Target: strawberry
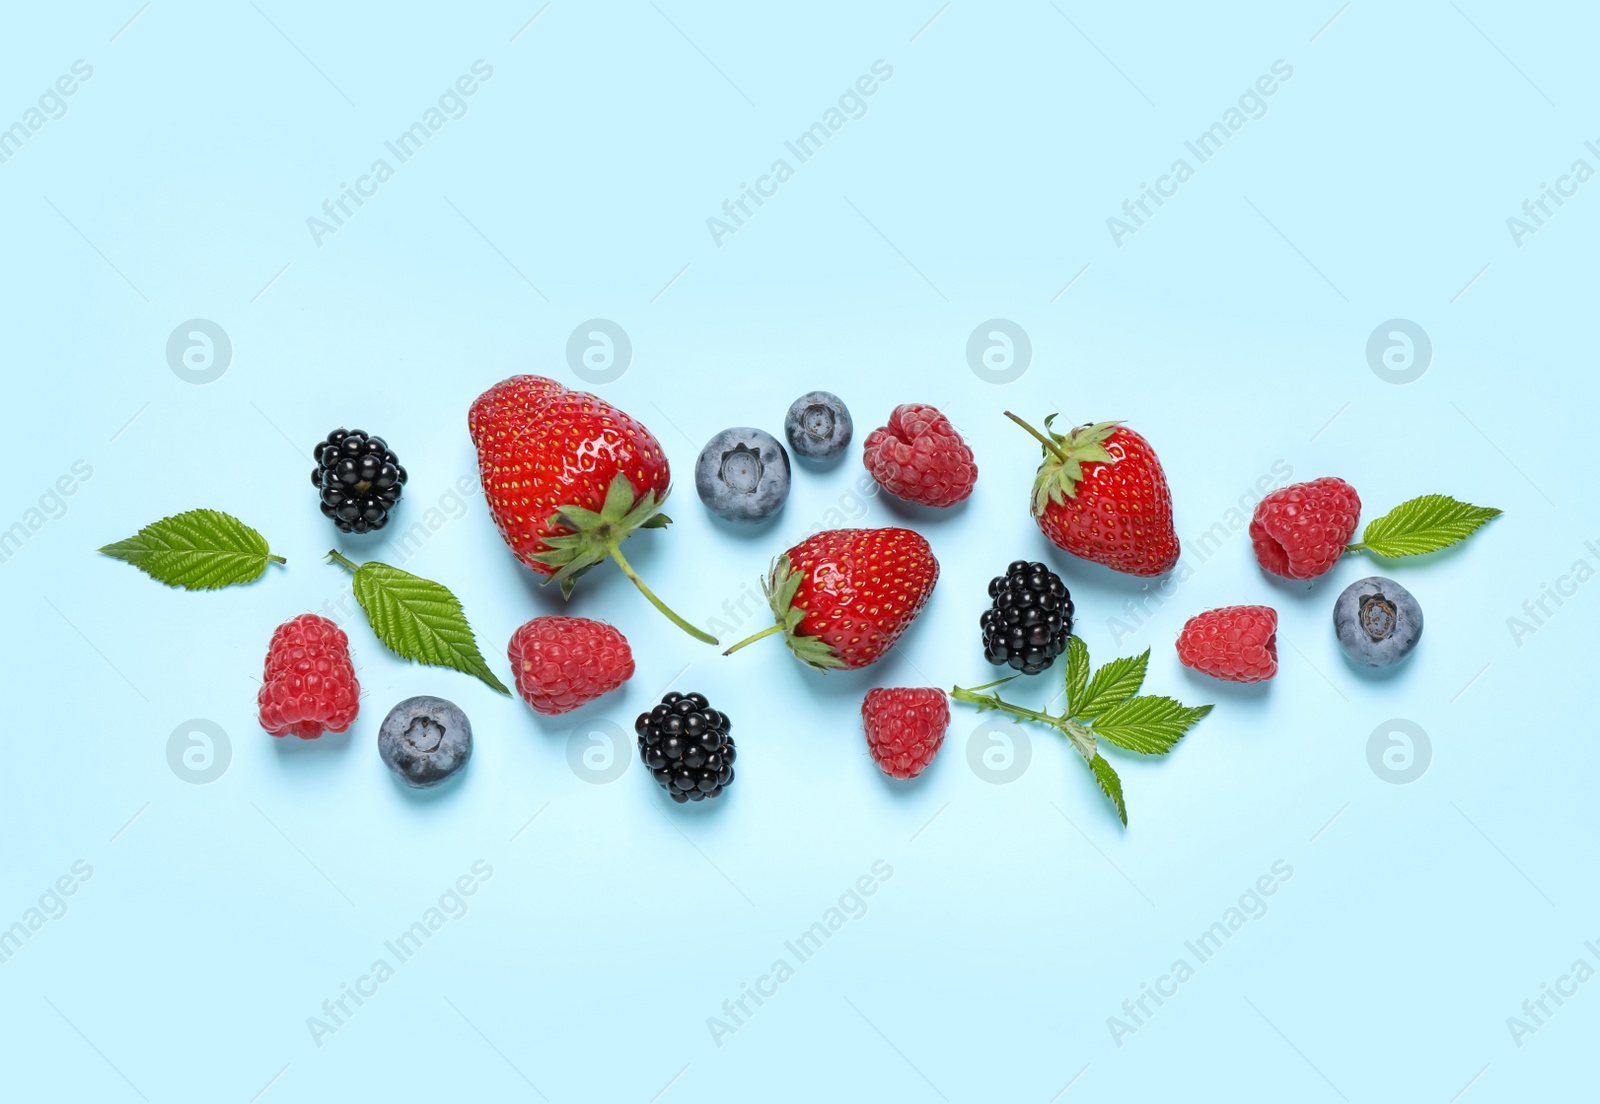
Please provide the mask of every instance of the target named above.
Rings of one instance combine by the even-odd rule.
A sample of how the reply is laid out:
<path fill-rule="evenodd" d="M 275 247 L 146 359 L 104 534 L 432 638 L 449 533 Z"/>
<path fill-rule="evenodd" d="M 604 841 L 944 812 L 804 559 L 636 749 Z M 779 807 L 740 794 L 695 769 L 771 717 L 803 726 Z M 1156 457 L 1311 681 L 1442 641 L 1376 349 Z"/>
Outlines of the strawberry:
<path fill-rule="evenodd" d="M 727 650 L 726 655 L 768 635 L 782 631 L 792 652 L 801 660 L 816 669 L 859 669 L 881 659 L 924 607 L 937 581 L 939 567 L 926 540 L 915 532 L 900 528 L 828 530 L 815 534 L 781 555 L 763 584 L 777 623 Z"/>
<path fill-rule="evenodd" d="M 1180 544 L 1173 525 L 1171 494 L 1158 458 L 1145 437 L 1115 421 L 1087 424 L 1062 435 L 1050 430 L 1055 414 L 1046 418 L 1044 434 L 1008 411 L 1007 415 L 1042 443 L 1044 455 L 1033 487 L 1032 512 L 1043 534 L 1064 551 L 1128 574 L 1155 577 L 1172 569 L 1180 557 Z"/>
<path fill-rule="evenodd" d="M 504 380 L 479 396 L 470 409 L 468 424 L 477 451 L 484 494 L 500 534 L 521 562 L 569 595 L 577 578 L 609 556 L 651 602 L 684 631 L 709 644 L 718 642 L 674 613 L 640 580 L 620 552 L 620 544 L 637 529 L 665 527 L 671 520 L 659 512 L 670 488 L 670 469 L 660 444 L 645 426 L 600 398 L 540 376 L 524 375 Z"/>

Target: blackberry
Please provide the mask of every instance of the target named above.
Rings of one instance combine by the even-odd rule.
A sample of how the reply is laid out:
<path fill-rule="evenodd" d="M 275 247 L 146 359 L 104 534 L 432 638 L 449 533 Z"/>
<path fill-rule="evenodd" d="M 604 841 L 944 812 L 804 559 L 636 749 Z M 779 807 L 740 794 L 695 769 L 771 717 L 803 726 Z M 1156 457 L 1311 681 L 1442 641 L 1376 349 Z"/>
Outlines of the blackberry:
<path fill-rule="evenodd" d="M 1074 607 L 1068 590 L 1059 576 L 1040 563 L 1019 561 L 1010 564 L 1005 575 L 992 579 L 988 589 L 993 605 L 980 618 L 986 657 L 991 663 L 1002 666 L 1008 665 L 1024 674 L 1036 674 L 1051 666 L 1055 658 L 1065 652 L 1072 628 Z"/>
<path fill-rule="evenodd" d="M 641 759 L 675 802 L 699 801 L 716 796 L 733 781 L 736 750 L 728 716 L 710 707 L 704 694 L 670 692 L 650 712 L 639 715 L 635 727 Z"/>
<path fill-rule="evenodd" d="M 316 446 L 314 452 L 318 465 L 311 473 L 312 483 L 319 488 L 321 510 L 343 532 L 365 533 L 383 528 L 400 497 L 408 475 L 382 437 L 367 435 L 364 431 L 339 428 Z"/>

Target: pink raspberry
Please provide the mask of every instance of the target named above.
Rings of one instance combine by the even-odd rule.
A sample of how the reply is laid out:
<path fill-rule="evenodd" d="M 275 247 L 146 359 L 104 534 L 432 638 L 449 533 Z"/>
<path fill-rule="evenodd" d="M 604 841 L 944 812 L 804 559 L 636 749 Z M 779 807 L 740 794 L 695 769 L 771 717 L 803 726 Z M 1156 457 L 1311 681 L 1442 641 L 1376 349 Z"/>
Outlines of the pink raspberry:
<path fill-rule="evenodd" d="M 943 690 L 931 688 L 875 688 L 868 691 L 861 707 L 869 752 L 883 772 L 895 778 L 906 779 L 919 775 L 931 762 L 942 743 L 950 721 L 948 700 Z"/>
<path fill-rule="evenodd" d="M 879 485 L 901 499 L 929 506 L 948 507 L 969 497 L 978 475 L 973 454 L 947 418 L 935 407 L 923 404 L 902 404 L 893 410 L 886 426 L 874 430 L 865 441 L 863 457 L 865 465 Z"/>
<path fill-rule="evenodd" d="M 275 738 L 290 735 L 309 740 L 320 737 L 324 732 L 339 733 L 346 731 L 358 715 L 360 688 L 350 659 L 347 636 L 330 619 L 307 613 L 280 625 L 273 634 L 266 658 L 263 683 L 258 695 L 260 725 Z"/>
<path fill-rule="evenodd" d="M 1207 611 L 1189 619 L 1176 641 L 1178 656 L 1184 665 L 1216 678 L 1234 682 L 1251 683 L 1271 679 L 1277 671 L 1276 631 L 1278 614 L 1272 608 L 1263 606 L 1235 606 Z"/>
<path fill-rule="evenodd" d="M 1330 570 L 1343 554 L 1359 521 L 1361 505 L 1356 489 L 1338 477 L 1324 477 L 1305 483 L 1293 484 L 1270 493 L 1257 506 L 1248 530 L 1261 568 L 1278 576 L 1299 580 L 1314 578 Z"/>
<path fill-rule="evenodd" d="M 607 623 L 588 619 L 562 616 L 536 617 L 515 630 L 507 649 L 519 695 L 538 713 L 546 715 L 565 714 L 622 685 L 634 674 L 635 666 L 630 646 L 621 632 Z"/>

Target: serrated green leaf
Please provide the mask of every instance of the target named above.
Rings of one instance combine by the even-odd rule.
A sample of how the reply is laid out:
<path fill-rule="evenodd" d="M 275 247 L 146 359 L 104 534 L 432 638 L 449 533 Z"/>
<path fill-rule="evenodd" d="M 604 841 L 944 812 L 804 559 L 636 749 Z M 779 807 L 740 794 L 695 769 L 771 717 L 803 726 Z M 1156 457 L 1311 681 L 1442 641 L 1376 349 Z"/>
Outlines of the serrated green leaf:
<path fill-rule="evenodd" d="M 1065 678 L 1067 701 L 1067 712 L 1070 717 L 1080 715 L 1086 685 L 1089 677 L 1090 661 L 1089 653 L 1086 643 L 1075 634 L 1068 637 Z"/>
<path fill-rule="evenodd" d="M 1401 504 L 1385 515 L 1369 523 L 1357 548 L 1364 548 L 1386 558 L 1426 554 L 1448 547 L 1465 539 L 1486 522 L 1502 513 L 1499 509 L 1475 506 L 1444 495 L 1424 495 Z"/>
<path fill-rule="evenodd" d="M 1152 695 L 1132 698 L 1103 712 L 1096 717 L 1091 727 L 1096 736 L 1124 749 L 1148 755 L 1167 754 L 1192 726 L 1212 710 L 1212 706 L 1188 707 L 1169 697 Z"/>
<path fill-rule="evenodd" d="M 1128 822 L 1120 779 L 1112 767 L 1103 757 L 1096 755 L 1088 764 L 1104 794 L 1113 801 L 1122 823 L 1125 828 Z"/>
<path fill-rule="evenodd" d="M 1096 672 L 1082 695 L 1079 707 L 1072 710 L 1074 717 L 1092 718 L 1136 694 L 1145 678 L 1150 652 L 1148 648 L 1142 655 L 1117 658 L 1105 664 Z"/>
<path fill-rule="evenodd" d="M 265 571 L 269 562 L 284 563 L 282 558 L 271 554 L 267 540 L 258 532 L 230 514 L 208 509 L 197 509 L 166 517 L 143 528 L 134 536 L 100 548 L 98 552 L 130 564 L 169 586 L 195 590 L 214 589 L 253 581 Z"/>
<path fill-rule="evenodd" d="M 1096 738 L 1089 729 L 1070 720 L 1062 719 L 1057 725 L 1059 730 L 1087 762 L 1098 756 L 1098 747 Z M 1017 718 L 1020 724 L 1021 718 Z"/>
<path fill-rule="evenodd" d="M 353 578 L 353 590 L 379 639 L 396 655 L 419 663 L 450 668 L 475 676 L 501 694 L 511 693 L 487 666 L 458 599 L 447 587 L 374 560 L 358 567 Z"/>

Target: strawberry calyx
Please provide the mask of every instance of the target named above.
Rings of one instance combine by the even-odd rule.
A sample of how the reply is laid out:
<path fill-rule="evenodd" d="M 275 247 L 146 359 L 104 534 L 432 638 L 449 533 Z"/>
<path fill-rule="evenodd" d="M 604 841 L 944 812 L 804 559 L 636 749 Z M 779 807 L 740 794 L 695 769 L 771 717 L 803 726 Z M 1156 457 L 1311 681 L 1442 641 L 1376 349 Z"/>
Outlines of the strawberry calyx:
<path fill-rule="evenodd" d="M 728 655 L 762 638 L 782 632 L 789 648 L 798 659 L 815 669 L 824 671 L 845 666 L 829 644 L 818 637 L 801 633 L 798 627 L 808 611 L 795 605 L 794 601 L 805 573 L 793 567 L 789 556 L 783 555 L 776 561 L 768 578 L 763 580 L 763 588 L 775 619 L 775 624 L 730 647 L 723 654 Z"/>
<path fill-rule="evenodd" d="M 544 583 L 558 582 L 565 597 L 570 597 L 577 578 L 608 558 L 612 559 L 648 600 L 680 628 L 701 641 L 716 645 L 720 641 L 685 621 L 657 597 L 631 567 L 620 551 L 620 543 L 639 529 L 666 527 L 672 520 L 661 511 L 666 495 L 658 499 L 653 490 L 638 494 L 625 474 L 619 473 L 613 478 L 599 512 L 572 505 L 561 505 L 549 520 L 550 527 L 562 526 L 572 531 L 544 538 L 548 550 L 530 557 L 538 562 L 558 569 Z"/>
<path fill-rule="evenodd" d="M 1032 509 L 1035 516 L 1042 514 L 1050 503 L 1061 505 L 1065 500 L 1077 498 L 1077 487 L 1083 478 L 1082 465 L 1089 463 L 1116 463 L 1116 458 L 1105 448 L 1105 443 L 1122 422 L 1117 420 L 1085 424 L 1074 428 L 1064 435 L 1053 431 L 1051 427 L 1057 415 L 1053 413 L 1044 419 L 1044 432 L 1040 431 L 1007 410 L 1005 415 L 1037 439 L 1042 446 L 1043 458 L 1037 472 L 1033 490 Z"/>

